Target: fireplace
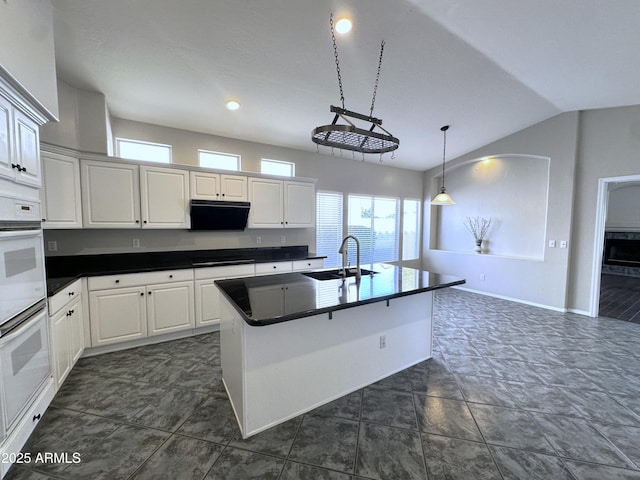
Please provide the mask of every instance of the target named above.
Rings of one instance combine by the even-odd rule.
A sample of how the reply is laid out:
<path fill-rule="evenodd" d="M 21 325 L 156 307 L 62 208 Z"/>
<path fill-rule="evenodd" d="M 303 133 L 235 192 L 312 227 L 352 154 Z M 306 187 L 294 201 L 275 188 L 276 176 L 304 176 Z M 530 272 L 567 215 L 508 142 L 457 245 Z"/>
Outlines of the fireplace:
<path fill-rule="evenodd" d="M 631 267 L 640 267 L 640 239 L 618 238 L 605 238 L 604 257 L 604 264 Z"/>

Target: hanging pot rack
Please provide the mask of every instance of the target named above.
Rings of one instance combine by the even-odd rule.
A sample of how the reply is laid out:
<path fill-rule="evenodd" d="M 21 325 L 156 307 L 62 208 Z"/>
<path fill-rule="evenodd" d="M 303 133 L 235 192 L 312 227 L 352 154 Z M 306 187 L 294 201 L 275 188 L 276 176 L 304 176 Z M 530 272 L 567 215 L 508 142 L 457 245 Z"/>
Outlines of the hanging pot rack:
<path fill-rule="evenodd" d="M 384 49 L 384 40 L 381 45 L 378 68 L 374 86 L 370 114 L 366 115 L 345 109 L 343 89 L 333 24 L 333 13 L 330 17 L 331 32 L 342 107 L 330 105 L 330 112 L 335 114 L 331 124 L 317 127 L 312 131 L 312 141 L 319 145 L 367 154 L 381 154 L 396 150 L 399 146 L 399 140 L 383 127 L 381 119 L 373 117 L 373 113 Z M 350 118 L 370 123 L 367 129 L 358 127 Z M 347 123 L 341 124 L 337 123 L 340 119 Z M 381 131 L 374 131 L 376 128 Z"/>

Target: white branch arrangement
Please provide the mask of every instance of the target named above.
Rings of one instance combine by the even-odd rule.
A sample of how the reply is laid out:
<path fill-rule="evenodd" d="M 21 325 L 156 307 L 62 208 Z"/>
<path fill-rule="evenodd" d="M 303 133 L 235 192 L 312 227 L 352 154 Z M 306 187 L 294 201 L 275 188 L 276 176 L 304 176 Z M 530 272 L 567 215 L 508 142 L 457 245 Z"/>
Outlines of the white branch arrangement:
<path fill-rule="evenodd" d="M 482 241 L 487 233 L 491 225 L 491 218 L 488 219 L 480 217 L 471 217 L 467 216 L 464 224 L 467 229 L 474 237 L 475 241 Z"/>

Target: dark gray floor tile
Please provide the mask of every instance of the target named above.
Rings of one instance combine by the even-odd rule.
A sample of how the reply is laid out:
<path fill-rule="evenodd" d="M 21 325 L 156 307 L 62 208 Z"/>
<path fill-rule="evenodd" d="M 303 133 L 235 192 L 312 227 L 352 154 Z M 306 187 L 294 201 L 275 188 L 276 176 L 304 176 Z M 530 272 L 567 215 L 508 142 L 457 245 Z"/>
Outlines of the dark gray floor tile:
<path fill-rule="evenodd" d="M 595 424 L 594 426 L 612 443 L 630 460 L 640 469 L 640 428 L 636 427 L 615 425 Z"/>
<path fill-rule="evenodd" d="M 477 480 L 501 480 L 501 476 L 485 444 L 435 435 L 425 434 L 422 438 L 422 443 L 429 479 L 466 480 L 472 479 Z"/>
<path fill-rule="evenodd" d="M 252 436 L 246 439 L 242 439 L 239 430 L 236 436 L 228 445 L 260 453 L 269 454 L 284 457 L 288 455 L 303 417 L 300 416 Z"/>
<path fill-rule="evenodd" d="M 26 467 L 22 465 L 13 465 L 7 474 L 4 478 L 4 480 L 52 480 L 57 477 L 52 477 L 36 471 L 31 470 Z"/>
<path fill-rule="evenodd" d="M 538 384 L 545 384 L 545 383 L 541 376 L 532 370 L 530 364 L 521 361 L 498 358 L 486 358 L 487 361 L 495 373 L 497 377 L 510 381 Z"/>
<path fill-rule="evenodd" d="M 359 390 L 350 394 L 346 395 L 313 410 L 314 415 L 333 416 L 355 420 L 359 420 L 361 412 L 362 402 L 362 390 Z"/>
<path fill-rule="evenodd" d="M 99 442 L 95 442 L 82 456 L 80 463 L 68 466 L 63 473 L 64 478 L 70 480 L 84 480 L 88 479 L 97 480 L 111 480 L 126 479 L 168 438 L 170 434 L 155 430 L 127 425 L 123 425 L 110 435 Z"/>
<path fill-rule="evenodd" d="M 469 402 L 492 405 L 512 407 L 518 406 L 515 400 L 511 395 L 506 383 L 493 378 L 486 377 L 466 376 L 459 375 L 458 377 L 458 383 L 465 399 Z"/>
<path fill-rule="evenodd" d="M 44 463 L 35 461 L 39 453 L 44 454 L 48 452 L 60 454 L 66 453 L 70 456 L 78 452 L 82 458 L 95 443 L 100 443 L 119 428 L 122 424 L 118 422 L 105 418 L 69 410 L 54 408 L 49 408 L 22 450 L 29 453 L 34 460 L 33 467 L 41 471 L 59 475 L 67 466 L 63 463 Z"/>
<path fill-rule="evenodd" d="M 601 465 L 565 460 L 565 463 L 577 480 L 640 480 L 640 472 Z"/>
<path fill-rule="evenodd" d="M 179 389 L 164 388 L 161 393 L 154 398 L 150 400 L 148 404 L 128 420 L 132 423 L 138 424 L 149 427 L 167 430 L 174 431 L 204 402 L 207 397 L 204 393 Z"/>
<path fill-rule="evenodd" d="M 203 363 L 196 363 L 193 368 L 185 372 L 179 377 L 174 380 L 170 385 L 174 387 L 188 389 L 210 394 L 215 393 L 224 393 L 225 391 L 222 381 L 222 368 L 218 365 L 211 365 Z"/>
<path fill-rule="evenodd" d="M 226 396 L 212 396 L 197 408 L 187 420 L 182 425 L 177 431 L 177 433 L 205 440 L 226 444 L 238 434 L 239 430 L 230 402 Z"/>
<path fill-rule="evenodd" d="M 557 386 L 549 385 L 539 385 L 511 382 L 507 382 L 507 387 L 512 396 L 520 407 L 527 410 L 545 413 L 567 415 L 578 415 L 577 410 L 573 408 L 572 403 L 564 393 L 565 389 Z"/>
<path fill-rule="evenodd" d="M 432 373 L 423 371 L 416 369 L 408 372 L 410 382 L 414 393 L 418 393 L 432 396 L 456 399 L 463 399 L 463 396 L 453 374 L 447 373 Z"/>
<path fill-rule="evenodd" d="M 224 446 L 192 438 L 177 435 L 173 435 L 131 476 L 129 480 L 155 480 L 163 478 L 174 480 L 201 480 L 207 473 L 222 452 Z"/>
<path fill-rule="evenodd" d="M 445 358 L 450 371 L 456 374 L 461 375 L 484 376 L 492 376 L 494 374 L 488 362 L 484 360 L 481 356 L 475 356 L 455 354 L 445 354 Z"/>
<path fill-rule="evenodd" d="M 465 401 L 426 396 L 415 394 L 414 399 L 419 428 L 423 432 L 476 441 L 483 441 L 482 437 L 472 416 Z"/>
<path fill-rule="evenodd" d="M 554 450 L 545 438 L 543 431 L 528 412 L 509 408 L 485 405 L 471 404 L 469 407 L 487 444 L 511 447 L 540 453 L 555 454 Z"/>
<path fill-rule="evenodd" d="M 420 447 L 419 433 L 402 429 L 380 425 L 375 425 L 362 422 L 360 428 L 357 457 L 356 474 L 375 479 L 386 479 L 403 480 L 426 479 L 424 460 Z"/>
<path fill-rule="evenodd" d="M 400 372 L 389 376 L 369 386 L 371 388 L 377 388 L 401 391 L 411 393 L 411 386 L 406 370 Z"/>
<path fill-rule="evenodd" d="M 555 415 L 533 414 L 535 419 L 544 430 L 546 437 L 560 456 L 572 459 L 620 467 L 632 467 L 628 460 L 603 436 L 591 425 L 583 419 L 559 416 Z"/>
<path fill-rule="evenodd" d="M 208 480 L 274 480 L 278 479 L 286 460 L 279 458 L 227 447 L 217 460 L 205 478 Z"/>
<path fill-rule="evenodd" d="M 605 392 L 599 392 L 569 389 L 565 389 L 564 394 L 572 403 L 579 415 L 596 421 L 620 425 L 640 426 L 640 417 L 619 403 Z"/>
<path fill-rule="evenodd" d="M 508 448 L 489 446 L 490 449 L 503 476 L 507 480 L 575 480 L 560 458 L 556 456 L 547 455 L 526 451 Z"/>
<path fill-rule="evenodd" d="M 368 387 L 364 389 L 361 418 L 363 421 L 416 430 L 417 426 L 416 415 L 411 393 L 405 393 L 392 390 L 383 390 Z"/>
<path fill-rule="evenodd" d="M 436 354 L 431 358 L 421 362 L 407 369 L 408 374 L 415 371 L 431 374 L 446 374 L 450 373 L 443 356 Z"/>
<path fill-rule="evenodd" d="M 188 359 L 169 357 L 164 363 L 148 371 L 139 377 L 139 380 L 145 382 L 165 386 L 171 385 L 179 382 L 181 377 L 188 371 L 195 367 L 193 359 Z"/>
<path fill-rule="evenodd" d="M 307 414 L 304 418 L 300 427 L 289 456 L 292 460 L 349 473 L 353 471 L 355 460 L 356 445 L 358 432 L 358 423 L 350 420 L 333 417 L 316 416 Z"/>
<path fill-rule="evenodd" d="M 313 466 L 292 462 L 287 462 L 279 479 L 280 480 L 349 480 L 352 478 L 350 475 L 328 470 Z"/>
<path fill-rule="evenodd" d="M 532 364 L 532 368 L 536 373 L 542 377 L 546 384 L 579 389 L 594 389 L 595 383 L 585 375 L 583 373 L 579 368 L 567 367 L 556 365 L 548 365 Z"/>
<path fill-rule="evenodd" d="M 632 411 L 637 415 L 640 415 L 640 393 L 640 389 L 634 394 L 612 394 L 611 396 L 619 403 L 625 407 Z"/>
<path fill-rule="evenodd" d="M 131 350 L 125 350 L 117 352 L 89 357 L 81 358 L 74 368 L 91 371 L 99 374 L 132 380 L 137 380 L 151 370 L 161 365 L 168 360 L 165 356 L 147 355 Z"/>

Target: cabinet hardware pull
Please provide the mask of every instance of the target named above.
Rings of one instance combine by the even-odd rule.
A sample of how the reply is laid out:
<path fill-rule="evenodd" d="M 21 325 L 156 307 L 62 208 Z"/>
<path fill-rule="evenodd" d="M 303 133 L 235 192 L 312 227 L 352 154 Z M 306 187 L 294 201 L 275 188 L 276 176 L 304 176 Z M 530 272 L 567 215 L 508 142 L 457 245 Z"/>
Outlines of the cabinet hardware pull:
<path fill-rule="evenodd" d="M 149 290 L 148 295 L 151 295 L 153 293 L 150 291 Z"/>
<path fill-rule="evenodd" d="M 71 311 L 68 311 L 66 314 L 67 318 L 68 317 L 72 315 Z"/>
<path fill-rule="evenodd" d="M 140 223 L 140 221 L 139 220 L 135 220 L 135 223 Z"/>
<path fill-rule="evenodd" d="M 115 281 L 116 284 L 120 282 L 119 278 L 118 280 L 117 278 Z"/>
<path fill-rule="evenodd" d="M 144 292 L 141 292 L 140 295 L 143 296 L 144 296 Z"/>
<path fill-rule="evenodd" d="M 72 291 L 67 294 L 70 296 L 72 296 L 76 293 Z"/>
<path fill-rule="evenodd" d="M 11 167 L 13 168 L 17 168 L 20 166 L 16 164 L 14 164 L 12 162 Z"/>
<path fill-rule="evenodd" d="M 41 418 L 41 414 L 38 414 L 33 417 L 33 421 L 36 421 L 40 419 Z"/>
<path fill-rule="evenodd" d="M 169 274 L 169 278 L 173 278 L 173 277 L 172 273 L 170 276 Z"/>
<path fill-rule="evenodd" d="M 42 218 L 42 222 L 46 222 L 46 219 L 44 218 Z"/>
<path fill-rule="evenodd" d="M 273 268 L 276 269 L 278 267 L 274 265 Z"/>
<path fill-rule="evenodd" d="M 22 167 L 21 171 L 24 172 L 28 171 L 27 170 L 27 168 L 26 167 Z"/>
<path fill-rule="evenodd" d="M 147 224 L 147 220 L 144 220 L 143 223 L 146 224 Z"/>

